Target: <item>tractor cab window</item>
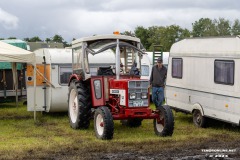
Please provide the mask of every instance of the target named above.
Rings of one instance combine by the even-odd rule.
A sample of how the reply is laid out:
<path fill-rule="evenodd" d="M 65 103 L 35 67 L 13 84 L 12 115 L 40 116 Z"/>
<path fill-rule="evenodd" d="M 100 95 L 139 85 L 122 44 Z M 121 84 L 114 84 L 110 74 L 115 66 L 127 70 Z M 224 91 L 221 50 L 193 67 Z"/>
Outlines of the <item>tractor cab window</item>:
<path fill-rule="evenodd" d="M 92 65 L 90 64 L 98 64 L 98 66 L 96 67 L 107 68 L 110 66 L 114 73 L 116 60 L 116 50 L 117 46 L 116 39 L 111 39 L 113 40 L 102 40 L 94 42 L 91 42 L 88 46 L 87 50 L 89 54 L 88 55 L 90 66 Z M 141 58 L 142 52 L 136 45 L 131 42 L 126 42 L 122 40 L 119 41 L 120 57 L 120 74 L 127 74 L 140 75 L 141 67 Z"/>
<path fill-rule="evenodd" d="M 140 67 L 141 69 L 140 64 L 141 66 L 140 61 L 140 59 L 138 55 L 138 51 L 137 53 L 134 49 L 130 49 L 131 51 L 130 58 L 128 55 L 127 59 L 128 57 L 128 61 L 130 61 L 130 68 L 131 66 L 130 71 L 130 75 L 140 75 Z M 132 54 L 132 58 L 131 56 Z"/>
<path fill-rule="evenodd" d="M 73 56 L 72 54 L 73 58 L 73 65 L 72 63 L 73 70 L 76 70 L 82 68 L 81 64 L 81 60 L 82 56 L 81 58 L 82 51 L 82 47 L 77 47 L 79 48 L 75 48 L 73 51 Z"/>
<path fill-rule="evenodd" d="M 89 74 L 90 71 L 89 66 L 88 54 L 89 53 L 85 52 L 84 57 L 84 62 L 85 72 Z"/>

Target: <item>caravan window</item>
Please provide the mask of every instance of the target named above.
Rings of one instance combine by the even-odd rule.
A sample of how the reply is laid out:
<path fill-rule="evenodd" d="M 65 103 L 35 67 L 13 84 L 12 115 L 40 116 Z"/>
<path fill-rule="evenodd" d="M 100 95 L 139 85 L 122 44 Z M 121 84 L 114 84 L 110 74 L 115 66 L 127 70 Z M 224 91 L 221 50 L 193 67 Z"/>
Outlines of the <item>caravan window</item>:
<path fill-rule="evenodd" d="M 234 61 L 224 60 L 215 60 L 214 65 L 214 82 L 216 83 L 229 85 L 233 85 L 234 83 Z"/>
<path fill-rule="evenodd" d="M 60 75 L 59 79 L 59 83 L 62 84 L 66 84 L 67 85 L 69 81 L 69 79 L 72 73 L 72 69 L 71 66 L 60 66 L 59 69 L 59 77 Z"/>
<path fill-rule="evenodd" d="M 147 65 L 142 65 L 141 68 L 141 75 L 144 76 L 149 76 L 149 66 Z"/>
<path fill-rule="evenodd" d="M 182 76 L 183 64 L 183 62 L 182 58 L 172 58 L 172 77 L 175 78 L 180 78 L 181 80 Z"/>

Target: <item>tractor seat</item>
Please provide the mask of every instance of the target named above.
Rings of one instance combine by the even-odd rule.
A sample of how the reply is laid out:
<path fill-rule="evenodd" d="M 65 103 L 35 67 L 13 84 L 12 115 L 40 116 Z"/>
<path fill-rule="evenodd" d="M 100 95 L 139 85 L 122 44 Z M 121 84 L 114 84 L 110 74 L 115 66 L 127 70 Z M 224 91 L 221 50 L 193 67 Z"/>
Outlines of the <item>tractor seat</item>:
<path fill-rule="evenodd" d="M 99 67 L 97 75 L 114 75 L 113 71 L 112 70 L 111 66 L 106 66 L 108 67 Z"/>

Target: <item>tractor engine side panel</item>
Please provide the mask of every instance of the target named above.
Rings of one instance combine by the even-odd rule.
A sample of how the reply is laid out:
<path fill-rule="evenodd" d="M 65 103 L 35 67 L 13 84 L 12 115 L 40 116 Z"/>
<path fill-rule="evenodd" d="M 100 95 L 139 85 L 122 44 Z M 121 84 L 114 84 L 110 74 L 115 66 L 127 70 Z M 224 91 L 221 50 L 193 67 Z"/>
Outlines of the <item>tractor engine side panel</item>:
<path fill-rule="evenodd" d="M 92 106 L 94 107 L 101 106 L 105 106 L 106 104 L 104 92 L 105 85 L 104 87 L 104 81 L 102 76 L 95 76 L 97 77 L 92 77 L 91 80 L 91 84 L 90 89 L 91 87 L 91 92 Z"/>
<path fill-rule="evenodd" d="M 110 94 L 117 95 L 121 96 L 119 97 L 120 99 L 120 105 L 127 106 L 128 102 L 128 80 L 121 79 L 119 80 L 114 79 L 113 81 L 113 79 L 109 81 L 109 84 Z"/>

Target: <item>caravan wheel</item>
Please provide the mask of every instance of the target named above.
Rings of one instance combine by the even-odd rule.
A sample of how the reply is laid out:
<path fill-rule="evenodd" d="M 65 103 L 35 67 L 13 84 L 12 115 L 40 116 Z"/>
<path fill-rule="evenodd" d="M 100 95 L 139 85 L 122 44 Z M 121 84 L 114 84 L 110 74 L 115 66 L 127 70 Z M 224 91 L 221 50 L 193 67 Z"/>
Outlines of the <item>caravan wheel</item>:
<path fill-rule="evenodd" d="M 203 128 L 206 127 L 206 118 L 201 114 L 200 110 L 194 110 L 193 113 L 193 122 L 195 125 L 195 126 Z"/>

